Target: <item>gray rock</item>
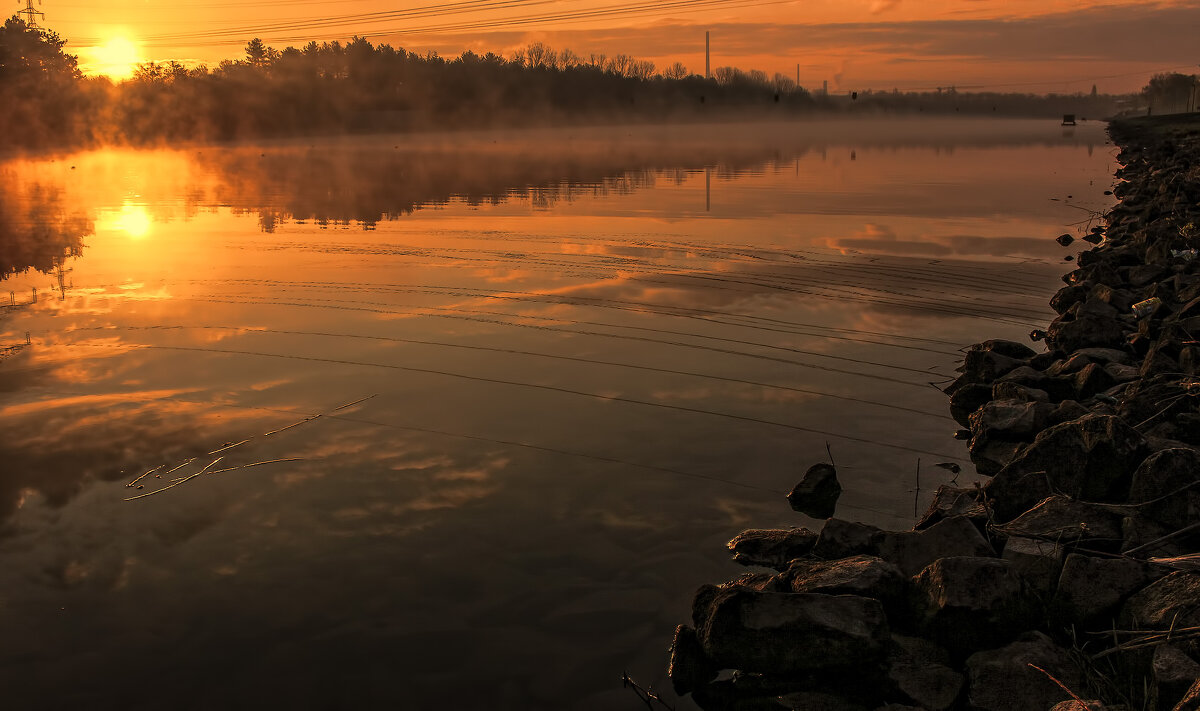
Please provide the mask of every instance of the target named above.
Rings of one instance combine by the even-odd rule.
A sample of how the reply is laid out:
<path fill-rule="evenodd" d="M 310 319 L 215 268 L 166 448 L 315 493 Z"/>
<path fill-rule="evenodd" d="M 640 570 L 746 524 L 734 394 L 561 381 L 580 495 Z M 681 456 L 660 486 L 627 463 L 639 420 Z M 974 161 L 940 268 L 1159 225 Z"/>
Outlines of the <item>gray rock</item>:
<path fill-rule="evenodd" d="M 950 397 L 950 413 L 953 419 L 964 427 L 969 426 L 969 416 L 976 410 L 991 400 L 993 396 L 993 386 L 988 384 L 970 383 L 954 389 Z"/>
<path fill-rule="evenodd" d="M 922 639 L 893 635 L 894 644 L 888 660 L 888 679 L 897 690 L 920 707 L 929 711 L 941 711 L 952 707 L 962 690 L 965 680 L 963 675 L 948 666 L 948 654 L 940 647 Z"/>
<path fill-rule="evenodd" d="M 996 523 L 1009 521 L 1038 503 L 1053 494 L 1047 473 L 1043 471 L 1036 471 L 1028 474 L 1014 467 L 1006 467 L 996 474 L 984 489 Z"/>
<path fill-rule="evenodd" d="M 1141 376 L 1139 369 L 1128 365 L 1113 362 L 1103 366 L 1105 370 L 1112 378 L 1115 383 L 1126 383 L 1137 379 Z"/>
<path fill-rule="evenodd" d="M 1161 645 L 1154 648 L 1152 659 L 1152 669 L 1160 699 L 1172 701 L 1182 698 L 1192 684 L 1200 678 L 1200 664 L 1176 645 Z"/>
<path fill-rule="evenodd" d="M 866 524 L 847 521 L 842 519 L 830 518 L 826 522 L 821 531 L 812 552 L 814 556 L 826 560 L 839 559 L 861 554 L 875 555 L 878 551 L 878 543 L 882 535 L 882 529 Z"/>
<path fill-rule="evenodd" d="M 914 577 L 917 624 L 930 638 L 953 652 L 961 652 L 993 646 L 1008 638 L 1025 623 L 1028 614 L 1022 581 L 1009 562 L 997 558 L 975 557 L 953 557 L 936 560 Z"/>
<path fill-rule="evenodd" d="M 707 658 L 693 628 L 680 624 L 676 629 L 670 652 L 668 674 L 677 695 L 689 693 L 693 690 L 716 679 L 719 671 Z"/>
<path fill-rule="evenodd" d="M 1071 497 L 1094 501 L 1109 501 L 1125 497 L 1132 473 L 1143 457 L 1145 442 L 1140 434 L 1118 417 L 1106 415 L 1088 415 L 1077 420 L 1060 424 L 1043 431 L 1001 473 L 1021 475 L 1045 471 L 1050 486 L 1056 491 Z"/>
<path fill-rule="evenodd" d="M 789 591 L 800 593 L 817 593 L 831 595 L 849 594 L 875 598 L 887 605 L 887 601 L 900 599 L 905 592 L 906 576 L 894 565 L 880 558 L 866 555 L 858 555 L 842 559 L 830 561 L 796 560 L 781 577 L 786 582 Z"/>
<path fill-rule="evenodd" d="M 1067 352 L 1074 352 L 1084 348 L 1093 347 L 1111 348 L 1124 343 L 1125 335 L 1130 329 L 1117 318 L 1115 313 L 1111 315 L 1099 315 L 1092 313 L 1086 313 L 1071 319 L 1064 317 L 1055 320 L 1047 330 L 1047 342 L 1053 348 Z"/>
<path fill-rule="evenodd" d="M 1153 520 L 1140 515 L 1126 516 L 1122 521 L 1122 529 L 1124 540 L 1121 549 L 1122 553 L 1136 549 L 1138 557 L 1172 557 L 1186 554 L 1193 551 L 1183 545 L 1180 538 L 1172 538 L 1156 543 L 1174 531 Z"/>
<path fill-rule="evenodd" d="M 779 696 L 774 699 L 777 709 L 791 709 L 795 711 L 865 711 L 866 707 L 855 703 L 843 697 L 834 694 L 808 691 L 800 691 Z"/>
<path fill-rule="evenodd" d="M 817 518 L 824 519 L 833 516 L 837 501 L 842 491 L 834 465 L 819 462 L 809 468 L 803 478 L 786 497 L 793 510 Z"/>
<path fill-rule="evenodd" d="M 897 566 L 907 576 L 915 576 L 936 559 L 950 557 L 982 557 L 995 556 L 995 551 L 971 520 L 963 516 L 949 517 L 923 530 L 904 532 L 885 532 L 879 542 L 879 556 Z"/>
<path fill-rule="evenodd" d="M 1043 429 L 1049 412 L 1053 411 L 1054 406 L 1036 401 L 1006 400 L 992 400 L 981 407 L 969 416 L 968 421 L 973 436 L 971 446 L 975 446 L 977 441 L 987 438 L 997 438 L 1024 441 L 1031 441 L 1036 433 Z M 1009 382 L 1008 384 L 997 384 L 994 388 L 1008 386 L 1024 388 Z"/>
<path fill-rule="evenodd" d="M 1144 586 L 1150 579 L 1144 564 L 1138 561 L 1124 558 L 1100 558 L 1071 553 L 1064 561 L 1053 601 L 1054 608 L 1068 621 L 1083 625 L 1100 624 L 1110 619 L 1127 597 Z"/>
<path fill-rule="evenodd" d="M 1071 696 L 1041 672 L 1029 666 L 1035 665 L 1048 672 L 1071 689 L 1081 689 L 1082 678 L 1066 651 L 1040 632 L 1031 632 L 1021 636 L 1017 641 L 1002 648 L 973 654 L 966 662 L 970 680 L 969 697 L 972 708 L 982 711 L 1003 711 L 1047 709 Z"/>
<path fill-rule="evenodd" d="M 923 530 L 947 518 L 954 516 L 963 516 L 975 523 L 987 522 L 987 510 L 980 501 L 983 493 L 976 489 L 961 488 L 948 485 L 941 485 L 937 489 L 928 507 L 913 530 Z"/>
<path fill-rule="evenodd" d="M 1085 348 L 1075 352 L 1087 357 L 1091 360 L 1099 363 L 1103 365 L 1111 363 L 1123 364 L 1127 364 L 1131 361 L 1131 357 L 1129 353 L 1123 350 L 1108 348 Z"/>
<path fill-rule="evenodd" d="M 1002 556 L 1030 587 L 1042 593 L 1052 592 L 1057 584 L 1066 547 L 1056 541 L 1018 536 L 1009 536 L 1005 543 Z"/>
<path fill-rule="evenodd" d="M 1140 464 L 1134 473 L 1129 498 L 1131 503 L 1146 504 L 1138 508 L 1139 515 L 1147 517 L 1171 530 L 1177 530 L 1200 519 L 1200 453 L 1190 448 L 1172 448 L 1153 453 Z"/>
<path fill-rule="evenodd" d="M 727 543 L 735 562 L 748 566 L 753 565 L 773 568 L 780 571 L 785 570 L 791 561 L 809 554 L 817 541 L 818 534 L 806 528 L 800 527 L 788 529 L 751 529 L 744 531 Z"/>
<path fill-rule="evenodd" d="M 1121 528 L 1121 517 L 1102 508 L 1059 495 L 1053 495 L 1043 500 L 1013 520 L 999 527 L 1005 535 L 1048 539 L 1063 542 L 1086 540 L 1109 544 L 1115 548 L 1123 539 Z"/>
<path fill-rule="evenodd" d="M 1177 571 L 1158 580 L 1131 596 L 1125 603 L 1121 611 L 1120 620 L 1125 629 L 1143 629 L 1164 630 L 1170 628 L 1194 627 L 1200 625 L 1200 606 L 1196 605 L 1200 597 L 1200 573 Z"/>
<path fill-rule="evenodd" d="M 992 386 L 991 401 L 1008 400 L 1022 402 L 1038 402 L 1047 403 L 1050 399 L 1049 393 L 1044 390 L 1036 389 L 1012 382 L 998 382 Z"/>
<path fill-rule="evenodd" d="M 859 596 L 761 592 L 732 587 L 718 589 L 710 596 L 705 596 L 703 609 L 693 611 L 697 618 L 697 635 L 706 656 L 720 668 L 732 668 L 765 674 L 796 675 L 815 671 L 860 666 L 883 660 L 890 634 L 884 611 L 879 601 Z"/>

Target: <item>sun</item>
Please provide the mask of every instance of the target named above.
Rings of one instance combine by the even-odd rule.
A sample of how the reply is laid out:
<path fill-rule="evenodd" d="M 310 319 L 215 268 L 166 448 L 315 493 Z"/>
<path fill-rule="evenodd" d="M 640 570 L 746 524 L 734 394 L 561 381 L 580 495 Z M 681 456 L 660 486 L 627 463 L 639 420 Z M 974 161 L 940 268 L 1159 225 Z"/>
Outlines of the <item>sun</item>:
<path fill-rule="evenodd" d="M 89 57 L 88 67 L 89 73 L 105 75 L 115 80 L 126 79 L 132 77 L 138 64 L 144 61 L 138 45 L 124 36 L 117 36 L 107 40 L 104 44 L 91 48 L 87 53 Z"/>
<path fill-rule="evenodd" d="M 100 220 L 99 228 L 125 233 L 130 239 L 139 240 L 146 238 L 151 231 L 153 222 L 147 207 L 143 205 L 125 202 L 119 211 L 114 211 Z"/>

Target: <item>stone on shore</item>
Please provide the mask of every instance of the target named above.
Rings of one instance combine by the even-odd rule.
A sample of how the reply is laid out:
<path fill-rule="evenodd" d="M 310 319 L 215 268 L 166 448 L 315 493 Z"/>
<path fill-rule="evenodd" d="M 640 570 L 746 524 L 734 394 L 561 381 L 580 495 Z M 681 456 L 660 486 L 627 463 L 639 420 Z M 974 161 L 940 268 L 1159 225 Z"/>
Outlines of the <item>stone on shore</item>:
<path fill-rule="evenodd" d="M 1072 553 L 1064 561 L 1053 601 L 1053 605 L 1062 617 L 1071 622 L 1082 625 L 1100 624 L 1111 620 L 1126 598 L 1144 586 L 1150 579 L 1144 563 L 1126 558 L 1101 558 Z"/>
<path fill-rule="evenodd" d="M 917 624 L 929 639 L 958 654 L 989 647 L 1008 639 L 1028 621 L 1027 601 L 1023 582 L 1007 560 L 983 557 L 949 557 L 934 561 L 914 578 L 915 589 L 914 604 Z"/>
<path fill-rule="evenodd" d="M 809 554 L 817 541 L 818 534 L 806 528 L 801 527 L 788 529 L 750 529 L 742 532 L 727 543 L 734 561 L 743 565 L 768 567 L 781 571 L 786 570 L 791 561 Z"/>
<path fill-rule="evenodd" d="M 972 709 L 980 711 L 1005 711 L 1047 709 L 1064 700 L 1070 699 L 1069 694 L 1040 671 L 1029 665 L 1035 665 L 1056 678 L 1070 688 L 1082 688 L 1082 678 L 1067 652 L 1039 631 L 1022 635 L 1016 642 L 998 649 L 980 652 L 969 657 L 966 663 L 970 680 L 969 698 Z"/>
<path fill-rule="evenodd" d="M 878 545 L 883 533 L 882 529 L 867 524 L 852 522 L 836 518 L 831 518 L 826 521 L 813 548 L 812 555 L 823 560 L 839 559 L 861 554 L 875 555 L 878 551 Z"/>
<path fill-rule="evenodd" d="M 1092 414 L 1044 430 L 999 473 L 1011 476 L 1044 471 L 1053 490 L 1071 497 L 1092 501 L 1112 501 L 1122 498 L 1127 492 L 1132 474 L 1144 455 L 1145 441 L 1140 434 L 1119 417 Z"/>
<path fill-rule="evenodd" d="M 918 574 L 927 566 L 939 558 L 954 557 L 982 557 L 995 556 L 995 551 L 973 522 L 965 516 L 957 516 L 948 518 L 921 531 L 889 532 L 882 534 L 878 543 L 879 556 L 898 567 L 905 575 L 910 577 Z"/>
<path fill-rule="evenodd" d="M 835 468 L 832 464 L 818 463 L 809 468 L 802 479 L 787 496 L 788 502 L 793 510 L 820 519 L 832 517 L 835 511 L 837 500 L 840 496 L 842 489 L 837 477 Z"/>
<path fill-rule="evenodd" d="M 759 592 L 737 587 L 716 588 L 698 600 L 693 613 L 697 624 L 696 633 L 706 656 L 719 668 L 731 668 L 758 673 L 791 676 L 822 670 L 856 668 L 882 661 L 891 633 L 882 605 L 877 600 L 853 595 Z"/>

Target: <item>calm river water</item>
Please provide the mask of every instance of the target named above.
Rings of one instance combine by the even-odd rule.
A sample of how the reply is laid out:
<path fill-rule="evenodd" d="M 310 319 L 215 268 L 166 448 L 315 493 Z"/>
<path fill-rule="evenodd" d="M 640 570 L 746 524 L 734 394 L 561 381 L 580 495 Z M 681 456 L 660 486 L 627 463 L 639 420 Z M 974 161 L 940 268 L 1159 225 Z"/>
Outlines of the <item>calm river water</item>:
<path fill-rule="evenodd" d="M 1055 235 L 1085 232 L 1112 182 L 1113 158 L 1100 124 L 1063 129 L 1054 122 L 947 120 L 599 129 L 324 140 L 150 151 L 115 149 L 0 164 L 0 349 L 0 687 L 10 708 L 229 709 L 639 709 L 639 701 L 619 683 L 623 672 L 666 693 L 666 649 L 697 585 L 738 575 L 723 545 L 745 527 L 820 524 L 790 511 L 783 497 L 807 467 L 833 453 L 845 491 L 837 515 L 907 529 L 933 489 L 954 476 L 936 463 L 962 463 L 961 484 L 976 479 L 936 385 L 951 376 L 961 347 L 992 336 L 1021 339 L 1052 316 L 1045 303 L 1067 268 Z"/>

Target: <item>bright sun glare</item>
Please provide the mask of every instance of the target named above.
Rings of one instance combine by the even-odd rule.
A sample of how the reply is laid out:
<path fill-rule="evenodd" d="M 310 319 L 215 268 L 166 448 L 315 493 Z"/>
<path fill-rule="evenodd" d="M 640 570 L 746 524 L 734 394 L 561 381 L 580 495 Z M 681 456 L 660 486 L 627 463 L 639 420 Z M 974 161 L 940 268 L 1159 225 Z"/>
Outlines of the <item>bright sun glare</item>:
<path fill-rule="evenodd" d="M 137 239 L 145 238 L 150 232 L 152 225 L 152 218 L 144 205 L 125 203 L 119 211 L 112 214 L 102 223 L 105 228 L 126 233 L 130 238 Z"/>
<path fill-rule="evenodd" d="M 105 75 L 113 79 L 125 79 L 132 76 L 138 64 L 143 61 L 138 46 L 126 37 L 113 37 L 102 45 L 90 49 L 91 58 L 90 67 L 93 73 Z"/>

